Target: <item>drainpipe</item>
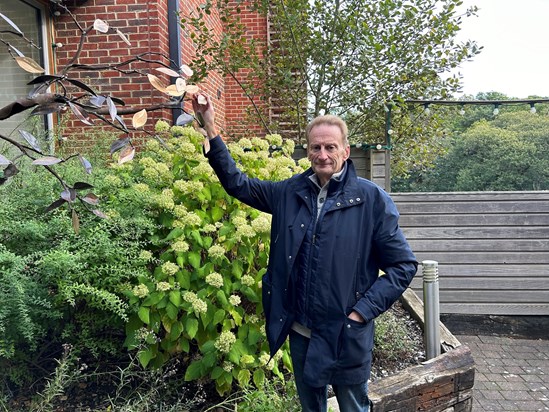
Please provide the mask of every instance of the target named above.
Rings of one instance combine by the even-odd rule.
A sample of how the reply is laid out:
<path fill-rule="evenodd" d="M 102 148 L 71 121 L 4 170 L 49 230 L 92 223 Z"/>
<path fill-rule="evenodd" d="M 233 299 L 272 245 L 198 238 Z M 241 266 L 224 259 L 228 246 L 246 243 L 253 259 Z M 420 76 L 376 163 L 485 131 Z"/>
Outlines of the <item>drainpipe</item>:
<path fill-rule="evenodd" d="M 424 312 L 425 325 L 424 326 L 424 338 L 426 350 L 426 356 L 427 360 L 437 357 L 441 354 L 440 331 L 439 287 L 438 274 L 438 261 L 426 260 L 422 262 L 423 278 L 423 290 Z"/>
<path fill-rule="evenodd" d="M 181 42 L 181 37 L 179 21 L 179 6 L 180 0 L 168 0 L 167 6 L 168 16 L 168 25 L 169 47 L 169 56 L 172 61 L 176 63 L 178 69 L 181 65 L 181 51 L 182 47 Z M 174 108 L 172 110 L 173 124 L 175 124 L 176 120 L 183 112 L 182 108 Z"/>

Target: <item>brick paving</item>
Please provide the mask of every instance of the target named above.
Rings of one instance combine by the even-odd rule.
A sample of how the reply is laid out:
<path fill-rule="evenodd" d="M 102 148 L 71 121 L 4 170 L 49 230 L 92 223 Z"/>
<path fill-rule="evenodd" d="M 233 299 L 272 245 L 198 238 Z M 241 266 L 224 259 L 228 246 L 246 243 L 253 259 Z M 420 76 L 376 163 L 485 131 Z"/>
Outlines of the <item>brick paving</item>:
<path fill-rule="evenodd" d="M 469 346 L 473 355 L 476 365 L 475 382 L 473 393 L 473 412 L 494 411 L 500 412 L 505 411 L 522 412 L 537 411 L 549 411 L 549 340 L 534 340 L 492 336 L 455 335 L 462 344 Z"/>

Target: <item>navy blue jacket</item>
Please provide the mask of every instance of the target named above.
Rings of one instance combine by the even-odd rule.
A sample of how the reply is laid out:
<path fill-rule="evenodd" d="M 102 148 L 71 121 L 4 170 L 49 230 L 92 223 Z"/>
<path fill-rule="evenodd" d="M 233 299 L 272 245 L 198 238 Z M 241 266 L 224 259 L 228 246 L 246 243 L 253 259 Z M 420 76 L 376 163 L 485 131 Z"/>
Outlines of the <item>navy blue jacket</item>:
<path fill-rule="evenodd" d="M 398 212 L 393 202 L 385 191 L 367 179 L 357 177 L 352 161 L 348 159 L 341 181 L 330 180 L 328 191 L 329 202 L 324 209 L 315 230 L 312 254 L 322 259 L 313 272 L 314 284 L 308 297 L 312 327 L 311 338 L 305 364 L 304 380 L 313 387 L 327 384 L 357 384 L 369 379 L 374 331 L 373 319 L 391 307 L 409 285 L 417 269 L 416 259 L 398 225 Z M 224 188 L 230 195 L 259 210 L 272 214 L 271 239 L 268 269 L 262 280 L 263 303 L 266 319 L 266 330 L 272 356 L 284 342 L 294 321 L 295 292 L 292 287 L 295 262 L 315 210 L 317 192 L 309 178 L 313 173 L 311 169 L 284 181 L 274 182 L 250 178 L 238 169 L 221 138 L 210 139 L 210 149 L 206 155 Z M 354 309 L 364 318 L 365 324 L 350 320 L 347 316 Z"/>

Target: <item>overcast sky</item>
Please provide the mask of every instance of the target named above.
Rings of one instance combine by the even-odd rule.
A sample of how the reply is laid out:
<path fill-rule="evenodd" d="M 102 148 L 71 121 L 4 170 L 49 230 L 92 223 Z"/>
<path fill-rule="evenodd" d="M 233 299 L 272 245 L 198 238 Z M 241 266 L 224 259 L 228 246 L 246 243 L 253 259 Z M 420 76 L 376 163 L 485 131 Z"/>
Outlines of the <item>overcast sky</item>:
<path fill-rule="evenodd" d="M 549 97 L 549 38 L 547 28 L 549 24 L 549 0 L 464 0 L 464 11 L 468 6 L 475 5 L 479 7 L 478 16 L 465 18 L 458 39 L 462 40 L 469 39 L 474 40 L 485 49 L 471 61 L 463 63 L 459 71 L 463 76 L 463 93 L 475 95 L 479 92 L 495 91 L 503 93 L 510 97 L 525 98 L 531 95 Z"/>

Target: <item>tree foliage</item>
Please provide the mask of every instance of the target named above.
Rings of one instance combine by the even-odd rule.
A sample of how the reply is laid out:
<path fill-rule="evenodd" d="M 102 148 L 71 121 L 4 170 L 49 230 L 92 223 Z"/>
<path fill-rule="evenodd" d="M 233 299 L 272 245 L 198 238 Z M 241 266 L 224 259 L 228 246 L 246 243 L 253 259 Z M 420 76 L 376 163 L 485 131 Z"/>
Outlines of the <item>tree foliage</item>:
<path fill-rule="evenodd" d="M 435 168 L 427 174 L 423 182 L 416 188 L 423 191 L 500 191 L 549 190 L 549 119 L 545 116 L 524 111 L 515 111 L 501 114 L 492 120 L 483 119 L 475 123 L 462 134 L 457 136 L 447 155 L 438 159 Z"/>
<path fill-rule="evenodd" d="M 199 62 L 209 70 L 217 70 L 240 80 L 242 86 L 257 101 L 259 95 L 268 98 L 269 104 L 282 109 L 281 119 L 294 125 L 298 141 L 304 137 L 304 129 L 308 119 L 323 113 L 339 114 L 348 121 L 352 141 L 384 143 L 386 111 L 389 104 L 415 98 L 446 98 L 459 89 L 459 78 L 443 76 L 480 52 L 481 48 L 472 41 L 461 43 L 456 40 L 462 19 L 475 13 L 476 8 L 472 8 L 463 15 L 459 15 L 457 9 L 462 0 L 415 0 L 411 1 L 393 0 L 278 0 L 253 2 L 258 12 L 268 13 L 271 42 L 265 50 L 255 42 L 247 40 L 244 26 L 240 24 L 238 14 L 230 14 L 227 1 L 209 2 L 210 8 L 199 8 L 183 21 L 183 26 L 195 41 Z M 395 154 L 397 174 L 405 171 L 416 156 L 411 154 L 413 150 L 426 152 L 419 161 L 432 161 L 429 149 L 436 144 L 438 124 L 428 119 L 420 120 L 427 128 L 419 128 L 408 118 L 407 107 L 394 105 L 393 142 L 404 145 Z M 227 22 L 227 30 L 221 38 L 216 38 L 203 17 L 215 8 L 221 13 L 223 21 Z M 283 129 L 283 125 L 272 124 L 264 117 L 262 122 L 270 131 Z M 239 77 L 245 70 L 246 76 Z"/>

